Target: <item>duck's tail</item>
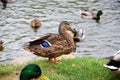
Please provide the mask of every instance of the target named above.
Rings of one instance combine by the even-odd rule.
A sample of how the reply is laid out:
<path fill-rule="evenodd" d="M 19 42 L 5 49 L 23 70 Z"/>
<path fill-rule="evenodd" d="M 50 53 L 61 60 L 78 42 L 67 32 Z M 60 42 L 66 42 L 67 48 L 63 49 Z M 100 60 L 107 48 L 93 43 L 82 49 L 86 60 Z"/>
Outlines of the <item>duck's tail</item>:
<path fill-rule="evenodd" d="M 79 10 L 79 13 L 82 14 L 86 13 L 86 11 L 84 10 Z"/>
<path fill-rule="evenodd" d="M 118 70 L 120 66 L 120 62 L 113 60 L 111 60 L 106 64 L 103 66 L 113 71 Z"/>
<path fill-rule="evenodd" d="M 23 45 L 23 50 L 29 52 L 31 52 L 30 49 L 29 45 L 30 47 L 30 43 L 27 43 Z"/>
<path fill-rule="evenodd" d="M 105 67 L 111 70 L 111 71 L 115 71 L 119 69 L 117 68 L 119 67 L 111 66 L 104 64 L 104 68 Z"/>
<path fill-rule="evenodd" d="M 113 56 L 117 56 L 115 55 L 120 54 L 120 50 L 116 52 Z"/>

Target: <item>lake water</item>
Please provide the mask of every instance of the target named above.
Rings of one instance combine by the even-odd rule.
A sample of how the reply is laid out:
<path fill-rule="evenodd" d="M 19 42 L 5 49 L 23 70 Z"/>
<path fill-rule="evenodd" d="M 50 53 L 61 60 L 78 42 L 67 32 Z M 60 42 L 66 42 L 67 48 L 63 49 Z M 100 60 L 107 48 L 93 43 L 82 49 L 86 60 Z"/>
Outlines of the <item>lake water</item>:
<path fill-rule="evenodd" d="M 78 56 L 87 56 L 104 57 L 112 55 L 114 53 L 120 49 L 120 0 L 17 0 L 17 2 L 12 3 L 8 3 L 6 10 L 2 10 L 2 3 L 0 3 L 0 40 L 3 40 L 5 43 L 3 51 L 0 51 L 0 63 L 6 63 L 14 59 L 14 58 L 26 56 L 25 57 L 39 58 L 40 57 L 33 55 L 35 54 L 28 54 L 22 50 L 22 46 L 27 42 L 38 38 L 44 34 L 53 32 L 56 33 L 58 32 L 58 26 L 61 21 L 69 21 L 71 26 L 74 28 L 79 29 L 81 28 L 85 30 L 85 34 L 86 36 L 84 41 L 77 43 L 77 47 L 76 52 L 72 53 L 73 55 Z M 85 10 L 97 12 L 98 10 L 102 10 L 105 15 L 105 18 L 102 18 L 99 23 L 96 23 L 96 21 L 89 19 L 84 19 L 80 17 L 79 10 Z M 42 24 L 41 28 L 39 28 L 36 33 L 29 25 L 29 22 L 34 18 L 37 18 L 41 20 Z"/>

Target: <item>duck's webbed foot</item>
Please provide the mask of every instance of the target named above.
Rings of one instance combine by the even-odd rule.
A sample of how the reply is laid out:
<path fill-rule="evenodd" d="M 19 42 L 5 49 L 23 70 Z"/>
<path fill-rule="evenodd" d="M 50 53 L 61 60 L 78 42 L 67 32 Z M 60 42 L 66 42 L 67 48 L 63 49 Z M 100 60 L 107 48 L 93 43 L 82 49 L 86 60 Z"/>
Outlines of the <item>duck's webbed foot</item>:
<path fill-rule="evenodd" d="M 61 62 L 57 62 L 56 56 L 54 59 L 54 63 L 57 64 L 61 64 Z"/>

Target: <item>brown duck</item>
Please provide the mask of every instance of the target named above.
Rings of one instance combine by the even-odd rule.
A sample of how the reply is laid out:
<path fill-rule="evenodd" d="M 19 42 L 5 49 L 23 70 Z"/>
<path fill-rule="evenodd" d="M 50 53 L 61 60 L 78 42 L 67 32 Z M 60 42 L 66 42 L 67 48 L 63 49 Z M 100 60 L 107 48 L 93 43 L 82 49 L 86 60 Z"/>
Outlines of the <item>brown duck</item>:
<path fill-rule="evenodd" d="M 0 41 L 0 51 L 4 50 L 3 49 L 3 46 L 4 42 L 2 41 Z"/>
<path fill-rule="evenodd" d="M 70 54 L 73 50 L 74 52 L 74 42 L 72 36 L 66 31 L 68 30 L 72 32 L 74 32 L 74 31 L 70 26 L 70 24 L 66 21 L 62 21 L 59 26 L 59 30 L 58 28 L 59 34 L 49 33 L 36 40 L 32 41 L 31 40 L 28 44 L 27 43 L 24 47 L 25 50 L 29 50 L 31 52 L 35 52 L 33 53 L 39 56 L 46 57 L 50 58 L 49 59 L 49 61 L 53 60 L 51 59 L 54 58 L 54 63 L 57 63 L 56 58 L 56 57 L 66 54 Z"/>
<path fill-rule="evenodd" d="M 32 19 L 30 23 L 30 25 L 31 27 L 36 29 L 40 27 L 41 25 L 41 23 L 39 19 L 35 18 L 36 19 Z"/>

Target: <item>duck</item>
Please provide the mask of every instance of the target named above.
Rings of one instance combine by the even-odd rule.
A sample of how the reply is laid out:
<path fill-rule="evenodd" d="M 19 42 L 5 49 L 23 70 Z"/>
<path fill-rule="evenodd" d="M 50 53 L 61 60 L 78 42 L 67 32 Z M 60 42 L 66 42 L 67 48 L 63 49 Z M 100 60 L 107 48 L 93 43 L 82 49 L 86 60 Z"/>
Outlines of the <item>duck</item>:
<path fill-rule="evenodd" d="M 3 9 L 6 9 L 7 5 L 7 3 L 14 2 L 18 0 L 1 0 L 1 1 L 3 4 Z"/>
<path fill-rule="evenodd" d="M 93 12 L 81 11 L 80 9 L 79 13 L 80 13 L 82 18 L 88 18 L 98 21 L 100 20 L 100 17 L 104 18 L 105 17 L 102 11 L 103 10 L 98 10 L 97 14 Z"/>
<path fill-rule="evenodd" d="M 3 4 L 3 9 L 5 9 L 7 5 L 8 1 L 6 0 L 1 0 L 1 1 Z"/>
<path fill-rule="evenodd" d="M 105 67 L 109 69 L 115 73 L 120 74 L 120 50 L 118 51 L 112 56 L 106 58 L 110 60 L 109 61 L 107 64 L 104 64 L 104 68 Z"/>
<path fill-rule="evenodd" d="M 39 78 L 41 80 L 49 80 L 42 72 L 40 67 L 38 66 L 40 65 L 34 64 L 29 64 L 25 66 L 22 70 L 20 74 L 20 80 L 31 80 L 35 78 L 35 79 Z"/>
<path fill-rule="evenodd" d="M 3 45 L 4 43 L 1 39 L 0 44 L 0 51 L 4 50 L 3 49 Z"/>
<path fill-rule="evenodd" d="M 60 22 L 58 30 L 59 34 L 52 33 L 48 33 L 39 38 L 29 42 L 23 46 L 23 49 L 26 51 L 32 52 L 33 54 L 44 57 L 48 57 L 49 62 L 50 61 L 52 61 L 56 64 L 60 62 L 57 62 L 56 58 L 62 55 L 66 55 L 72 53 L 70 52 L 74 51 L 75 46 L 74 45 L 74 41 L 72 37 L 68 32 L 69 31 L 74 32 L 74 31 L 71 27 L 68 21 L 61 21 L 61 24 Z"/>
<path fill-rule="evenodd" d="M 31 27 L 36 29 L 40 27 L 41 27 L 41 21 L 39 19 L 35 18 L 31 20 L 30 25 Z"/>
<path fill-rule="evenodd" d="M 75 43 L 78 42 L 83 41 L 85 38 L 85 31 L 82 29 L 76 30 L 74 27 L 74 33 L 72 33 L 73 39 Z"/>

